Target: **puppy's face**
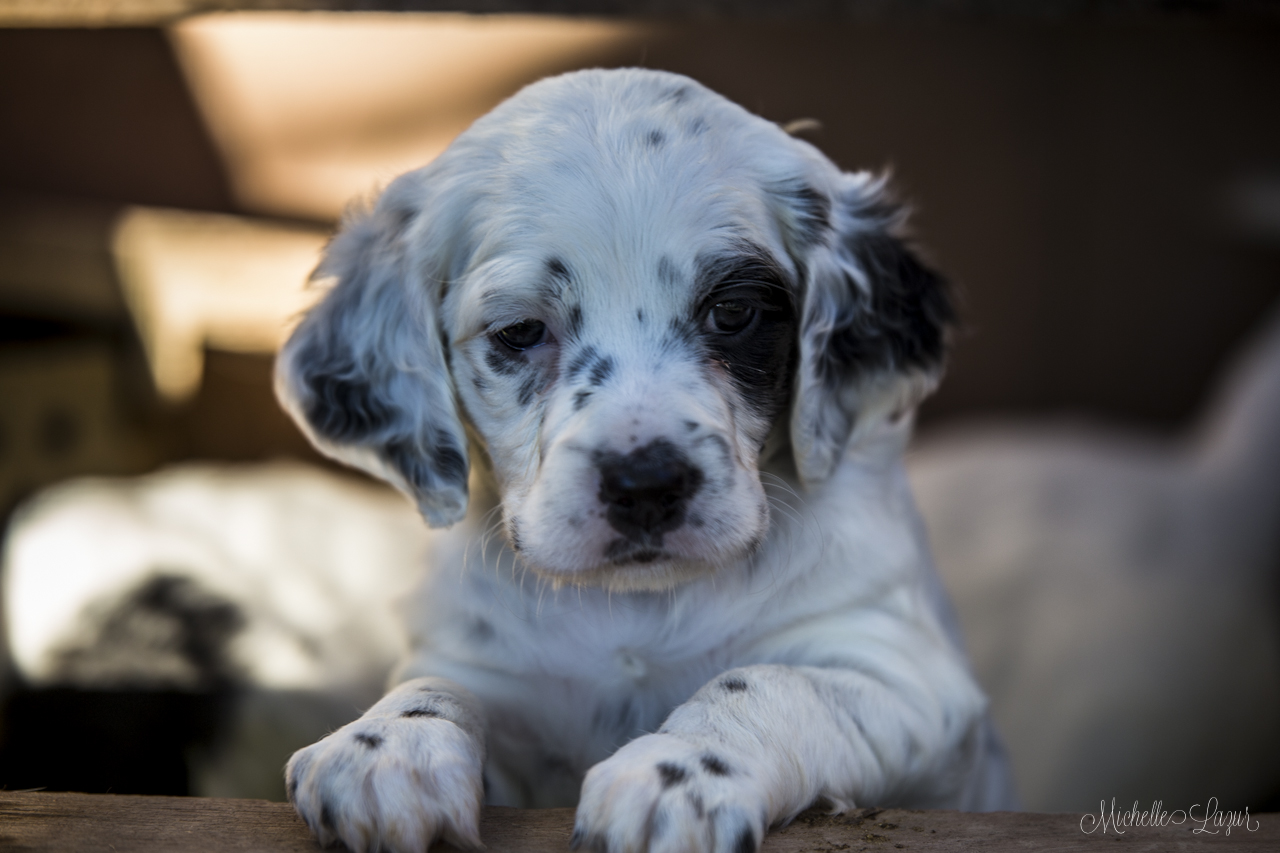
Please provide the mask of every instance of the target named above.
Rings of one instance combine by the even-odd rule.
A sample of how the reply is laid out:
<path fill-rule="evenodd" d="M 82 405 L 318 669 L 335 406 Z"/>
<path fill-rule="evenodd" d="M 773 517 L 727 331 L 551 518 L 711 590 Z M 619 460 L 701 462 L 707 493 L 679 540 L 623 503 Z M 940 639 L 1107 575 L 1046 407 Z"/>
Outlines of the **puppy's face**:
<path fill-rule="evenodd" d="M 281 397 L 322 450 L 386 477 L 416 497 L 429 521 L 446 524 L 460 516 L 466 495 L 467 424 L 492 461 L 508 540 L 527 566 L 554 579 L 629 589 L 662 588 L 745 556 L 768 531 L 769 511 L 758 469 L 766 443 L 789 430 L 800 474 L 810 481 L 824 477 L 859 423 L 912 405 L 936 374 L 947 311 L 940 283 L 886 232 L 896 221 L 870 177 L 842 175 L 814 150 L 686 79 L 655 72 L 583 72 L 535 85 L 479 122 L 432 165 L 393 184 L 374 211 L 336 237 L 321 272 L 337 275 L 339 285 L 298 330 L 279 362 Z"/>

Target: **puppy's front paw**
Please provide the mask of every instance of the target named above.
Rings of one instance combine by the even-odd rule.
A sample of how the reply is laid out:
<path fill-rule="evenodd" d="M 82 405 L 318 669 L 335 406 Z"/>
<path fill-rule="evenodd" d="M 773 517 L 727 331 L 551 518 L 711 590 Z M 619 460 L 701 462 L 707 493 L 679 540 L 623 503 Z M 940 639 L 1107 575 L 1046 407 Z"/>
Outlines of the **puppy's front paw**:
<path fill-rule="evenodd" d="M 482 751 L 475 738 L 450 721 L 438 717 L 407 714 L 399 717 L 361 718 L 293 755 L 285 769 L 289 799 L 323 846 L 340 839 L 354 853 L 385 851 L 421 853 L 439 836 L 458 847 L 480 848 L 478 821 L 483 798 Z"/>
<path fill-rule="evenodd" d="M 750 771 L 745 761 L 670 735 L 654 734 L 636 739 L 590 770 L 584 781 L 571 847 L 605 853 L 755 853 L 769 825 L 768 802 L 763 784 Z"/>

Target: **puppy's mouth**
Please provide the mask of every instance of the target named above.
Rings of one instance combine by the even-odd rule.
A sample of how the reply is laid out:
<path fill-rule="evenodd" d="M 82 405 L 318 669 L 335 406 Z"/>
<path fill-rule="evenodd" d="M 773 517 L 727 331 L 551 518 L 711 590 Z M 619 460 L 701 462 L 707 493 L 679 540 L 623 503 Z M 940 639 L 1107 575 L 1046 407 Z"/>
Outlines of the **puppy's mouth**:
<path fill-rule="evenodd" d="M 643 541 L 630 541 L 626 539 L 618 538 L 609 543 L 606 547 L 604 554 L 605 558 L 611 565 L 640 564 L 645 564 L 674 559 L 674 555 L 660 548 Z M 660 547 L 662 536 L 658 535 L 656 544 Z"/>

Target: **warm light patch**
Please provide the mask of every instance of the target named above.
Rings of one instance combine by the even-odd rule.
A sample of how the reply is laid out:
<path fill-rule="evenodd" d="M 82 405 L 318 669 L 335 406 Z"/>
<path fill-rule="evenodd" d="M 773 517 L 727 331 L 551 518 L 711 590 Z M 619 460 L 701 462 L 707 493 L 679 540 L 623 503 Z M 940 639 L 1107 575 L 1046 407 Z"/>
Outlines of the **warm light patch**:
<path fill-rule="evenodd" d="M 239 203 L 261 213 L 334 220 L 353 197 L 366 196 L 399 173 L 428 163 L 473 121 L 521 87 L 544 76 L 585 66 L 639 60 L 639 46 L 650 30 L 639 24 L 537 16 L 476 16 L 445 14 L 242 13 L 209 15 L 186 20 L 171 29 L 172 40 L 203 115 L 223 155 Z"/>
<path fill-rule="evenodd" d="M 167 399 L 178 401 L 193 395 L 200 385 L 205 347 L 237 352 L 273 353 L 282 345 L 301 313 L 320 296 L 317 288 L 306 288 L 308 277 L 317 264 L 326 238 L 327 230 L 228 216 L 146 208 L 130 208 L 121 216 L 113 236 L 112 249 L 126 297 L 147 353 L 157 388 Z"/>

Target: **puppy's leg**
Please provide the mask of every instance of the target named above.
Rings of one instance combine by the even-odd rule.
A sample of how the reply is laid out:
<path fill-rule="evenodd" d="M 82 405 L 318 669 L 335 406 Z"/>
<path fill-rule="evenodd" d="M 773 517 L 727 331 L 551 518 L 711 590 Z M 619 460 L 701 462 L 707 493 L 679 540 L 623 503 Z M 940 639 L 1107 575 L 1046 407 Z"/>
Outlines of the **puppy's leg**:
<path fill-rule="evenodd" d="M 480 847 L 478 820 L 483 797 L 484 723 L 480 703 L 464 689 L 443 678 L 417 678 L 396 687 L 358 719 L 292 756 L 285 770 L 289 799 L 323 846 L 339 839 L 354 852 L 387 850 L 396 853 L 421 853 L 439 836 L 459 847 Z"/>
<path fill-rule="evenodd" d="M 867 674 L 849 669 L 755 665 L 729 671 L 701 688 L 688 702 L 675 709 L 657 733 L 637 738 L 589 771 L 584 782 L 571 846 L 612 853 L 696 853 L 750 853 L 758 848 L 768 827 L 824 798 L 841 810 L 858 805 L 877 805 L 905 797 L 916 803 L 932 801 L 957 807 L 973 750 L 974 732 L 981 730 L 981 695 L 944 697 L 909 676 L 891 687 Z"/>

